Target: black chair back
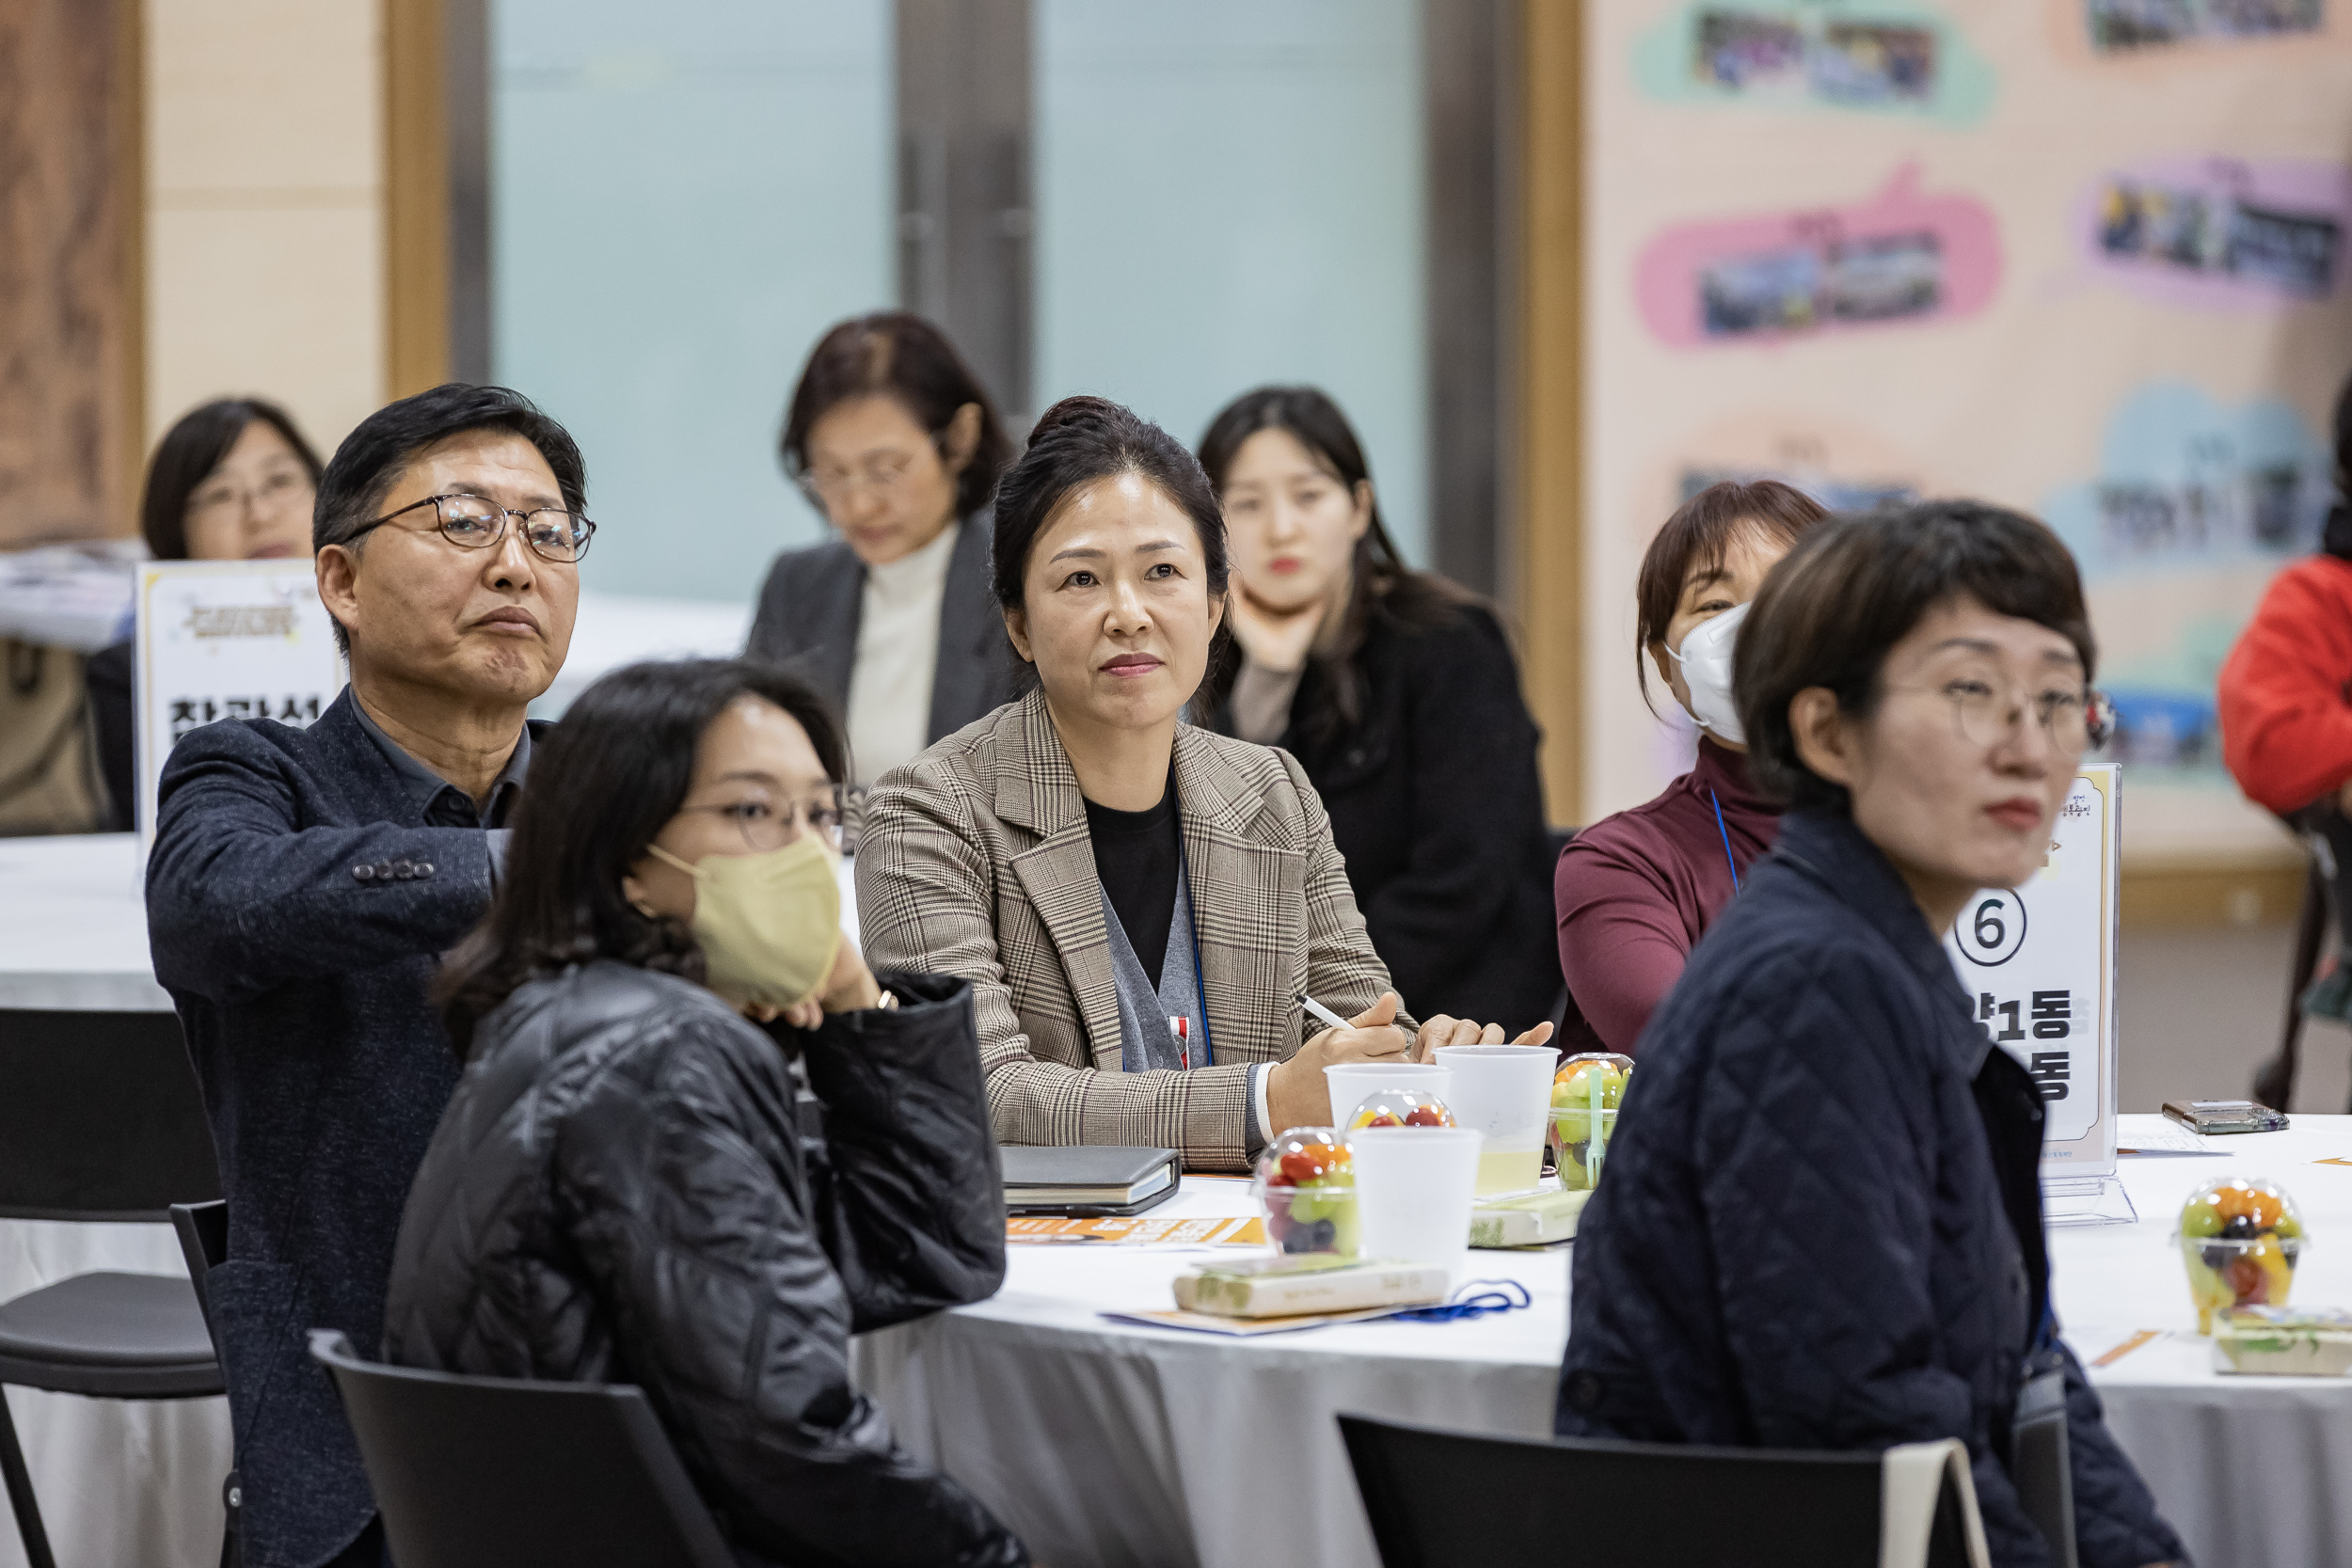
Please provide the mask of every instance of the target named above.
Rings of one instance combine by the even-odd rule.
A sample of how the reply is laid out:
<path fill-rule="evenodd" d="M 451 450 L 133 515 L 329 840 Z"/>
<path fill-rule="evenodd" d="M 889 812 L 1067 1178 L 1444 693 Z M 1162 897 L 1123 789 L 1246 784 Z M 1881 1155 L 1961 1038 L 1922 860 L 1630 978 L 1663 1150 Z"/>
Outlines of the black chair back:
<path fill-rule="evenodd" d="M 218 1197 L 221 1190 L 210 1130 L 176 1015 L 170 1012 L 0 1011 L 0 1218 L 94 1221 L 164 1221 L 170 1204 Z"/>
<path fill-rule="evenodd" d="M 1498 1563 L 1543 1564 L 1545 1568 L 1878 1568 L 1881 1559 L 1881 1465 L 1876 1453 L 1794 1452 L 1578 1439 L 1529 1440 L 1472 1435 L 1342 1414 L 1338 1418 L 1384 1568 L 1491 1568 Z M 1967 1554 L 1958 1496 L 1947 1485 L 1937 1504 L 1928 1560 L 1931 1568 L 1965 1568 Z"/>
<path fill-rule="evenodd" d="M 735 1568 L 735 1560 L 640 1388 L 476 1377 L 387 1366 L 360 1360 L 341 1332 L 312 1330 L 310 1352 L 331 1372 L 350 1420 L 387 1529 L 390 1557 L 403 1568 Z"/>
<path fill-rule="evenodd" d="M 175 1203 L 169 1206 L 169 1212 L 198 1300 L 209 1327 L 212 1323 L 209 1302 L 208 1273 L 226 1259 L 228 1235 L 225 1199 L 195 1204 Z M 213 1333 L 217 1349 L 218 1338 L 216 1328 Z"/>

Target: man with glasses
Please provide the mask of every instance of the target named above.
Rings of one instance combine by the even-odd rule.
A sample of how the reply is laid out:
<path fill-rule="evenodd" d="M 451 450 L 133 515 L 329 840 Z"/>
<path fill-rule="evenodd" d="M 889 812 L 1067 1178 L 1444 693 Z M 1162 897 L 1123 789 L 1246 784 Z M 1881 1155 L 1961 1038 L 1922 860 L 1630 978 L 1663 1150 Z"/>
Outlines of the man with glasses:
<path fill-rule="evenodd" d="M 313 523 L 318 589 L 349 659 L 350 686 L 308 730 L 234 720 L 195 730 L 175 748 L 162 776 L 147 900 L 155 973 L 173 997 L 203 1089 L 229 1204 L 229 1253 L 208 1285 L 234 1424 L 244 1561 L 251 1568 L 383 1562 L 382 1533 L 357 1449 L 327 1378 L 306 1355 L 309 1328 L 341 1328 L 365 1346 L 379 1339 L 392 1248 L 409 1182 L 455 1083 L 457 1063 L 427 996 L 437 962 L 484 915 L 533 743 L 526 710 L 561 671 L 575 620 L 579 563 L 592 535 L 580 451 L 564 431 L 515 391 L 452 383 L 379 409 L 347 436 L 320 479 Z"/>

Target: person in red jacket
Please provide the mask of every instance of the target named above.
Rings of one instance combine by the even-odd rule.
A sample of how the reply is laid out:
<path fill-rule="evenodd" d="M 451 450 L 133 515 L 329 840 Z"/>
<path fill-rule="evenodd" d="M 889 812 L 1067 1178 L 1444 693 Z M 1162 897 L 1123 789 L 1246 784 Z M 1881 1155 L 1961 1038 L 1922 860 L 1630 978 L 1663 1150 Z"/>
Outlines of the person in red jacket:
<path fill-rule="evenodd" d="M 2280 816 L 2310 839 L 2333 885 L 2339 934 L 2352 928 L 2352 381 L 2347 383 L 2335 409 L 2338 500 L 2328 517 L 2320 552 L 2289 564 L 2272 581 L 2219 672 L 2217 697 L 2225 767 L 2248 797 Z M 2340 957 L 2334 968 L 2301 999 L 2305 1014 L 2352 1020 L 2352 963 Z"/>

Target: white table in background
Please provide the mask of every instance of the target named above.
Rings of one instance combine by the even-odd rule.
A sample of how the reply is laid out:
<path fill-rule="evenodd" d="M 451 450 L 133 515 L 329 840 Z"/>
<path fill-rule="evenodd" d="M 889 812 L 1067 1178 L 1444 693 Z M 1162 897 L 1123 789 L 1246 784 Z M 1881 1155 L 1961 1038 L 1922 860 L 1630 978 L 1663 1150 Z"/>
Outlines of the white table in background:
<path fill-rule="evenodd" d="M 1170 1278 L 1204 1255 L 1152 1249 L 1015 1246 L 1004 1289 L 990 1301 L 861 1339 L 859 1373 L 913 1449 L 967 1484 L 1050 1562 L 1212 1565 L 1256 1561 L 1359 1568 L 1376 1560 L 1332 1416 L 1342 1410 L 1505 1435 L 1548 1434 L 1567 1325 L 1566 1254 L 1472 1253 L 1472 1275 L 1516 1277 L 1530 1288 L 1533 1308 L 1457 1324 L 1365 1323 L 1245 1341 L 1111 1323 L 1101 1312 L 1168 1307 Z M 2057 1304 L 2070 1338 L 2087 1362 L 2143 1327 L 2169 1333 L 2092 1373 L 2115 1429 L 2204 1568 L 2352 1561 L 2352 1380 L 2223 1377 L 2212 1371 L 2169 1231 L 2187 1192 L 2223 1170 L 2275 1176 L 2299 1200 L 2314 1240 L 2295 1288 L 2300 1302 L 2352 1304 L 2352 1168 L 2312 1162 L 2352 1152 L 2352 1117 L 2300 1117 L 2288 1133 L 2212 1140 L 2217 1155 L 2125 1159 L 2122 1177 L 2140 1216 L 2136 1224 L 2051 1231 Z M 1248 1189 L 1240 1181 L 1194 1179 L 1157 1213 L 1175 1216 L 1248 1212 Z"/>
<path fill-rule="evenodd" d="M 118 1402 L 12 1388 L 8 1397 L 59 1568 L 210 1568 L 218 1559 L 223 1513 L 219 1493 L 232 1449 L 226 1400 Z M 168 1011 L 170 1000 L 152 977 L 134 836 L 0 838 L 0 1040 L 11 1010 Z M 0 1301 L 92 1269 L 183 1275 L 183 1255 L 168 1225 L 71 1223 L 0 1220 Z M 22 1568 L 24 1560 L 12 1518 L 0 1520 L 0 1568 Z"/>

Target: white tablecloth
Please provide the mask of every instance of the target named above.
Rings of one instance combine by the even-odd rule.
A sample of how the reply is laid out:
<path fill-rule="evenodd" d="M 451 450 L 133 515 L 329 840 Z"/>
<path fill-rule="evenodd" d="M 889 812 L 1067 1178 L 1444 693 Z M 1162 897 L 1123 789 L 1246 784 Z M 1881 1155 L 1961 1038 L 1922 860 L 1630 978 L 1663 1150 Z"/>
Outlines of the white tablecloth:
<path fill-rule="evenodd" d="M 865 1338 L 859 1347 L 861 1375 L 914 1449 L 968 1484 L 1050 1563 L 1366 1565 L 1376 1561 L 1332 1415 L 1346 1410 L 1494 1433 L 1548 1433 L 1568 1317 L 1565 1254 L 1473 1253 L 1473 1275 L 1520 1279 L 1535 1297 L 1533 1309 L 1452 1325 L 1370 1323 L 1244 1341 L 1107 1323 L 1101 1311 L 1168 1307 L 1168 1280 L 1203 1255 L 1155 1250 L 1015 1247 L 1005 1290 L 987 1303 Z M 2212 1372 L 2169 1232 L 2180 1203 L 2197 1184 L 2227 1169 L 2275 1176 L 2299 1200 L 2314 1239 L 2296 1284 L 2298 1302 L 2352 1304 L 2352 1168 L 2312 1162 L 2352 1152 L 2352 1117 L 2301 1117 L 2288 1133 L 2209 1140 L 2217 1155 L 2124 1159 L 2122 1178 L 2141 1218 L 2135 1224 L 2052 1231 L 2057 1307 L 2086 1362 L 2146 1327 L 2169 1334 L 2093 1372 L 2116 1431 L 2204 1568 L 2352 1563 L 2352 1380 L 2226 1378 Z M 1248 1209 L 1243 1184 L 1194 1180 L 1158 1213 L 1228 1213 Z M 2157 1117 L 2127 1117 L 2125 1128 L 2169 1124 Z"/>
<path fill-rule="evenodd" d="M 114 834 L 0 839 L 0 1009 L 169 1011 L 169 997 L 153 978 L 135 836 Z"/>

